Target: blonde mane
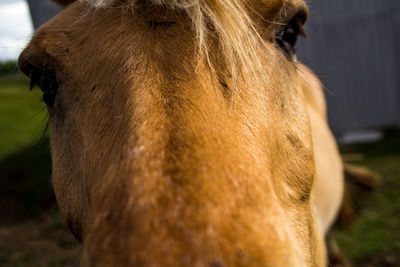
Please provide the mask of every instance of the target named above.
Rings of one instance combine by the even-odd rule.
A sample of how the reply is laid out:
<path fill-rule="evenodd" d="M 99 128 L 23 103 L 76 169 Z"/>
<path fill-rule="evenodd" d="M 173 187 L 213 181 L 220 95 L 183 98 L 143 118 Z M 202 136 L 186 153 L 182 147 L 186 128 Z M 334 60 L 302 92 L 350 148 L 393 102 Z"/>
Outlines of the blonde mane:
<path fill-rule="evenodd" d="M 196 37 L 198 49 L 198 60 L 206 58 L 212 70 L 215 70 L 210 62 L 210 47 L 211 39 L 215 36 L 218 38 L 220 58 L 224 60 L 225 65 L 235 81 L 237 74 L 241 73 L 247 75 L 252 74 L 259 78 L 267 76 L 261 62 L 259 55 L 260 47 L 266 47 L 263 39 L 260 34 L 256 29 L 254 22 L 249 14 L 250 7 L 247 2 L 240 0 L 144 0 L 155 6 L 164 6 L 167 8 L 184 11 L 191 20 Z M 135 10 L 135 6 L 139 0 L 130 0 L 126 1 L 114 0 L 80 0 L 81 2 L 88 3 L 94 8 L 125 7 Z M 269 1 L 282 5 L 284 0 Z"/>

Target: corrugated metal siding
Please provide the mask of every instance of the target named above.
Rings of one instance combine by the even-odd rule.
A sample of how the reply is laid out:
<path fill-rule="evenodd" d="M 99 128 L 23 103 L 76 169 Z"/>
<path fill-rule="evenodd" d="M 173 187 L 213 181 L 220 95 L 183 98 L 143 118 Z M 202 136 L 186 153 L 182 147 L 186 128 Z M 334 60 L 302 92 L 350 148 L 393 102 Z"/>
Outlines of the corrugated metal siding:
<path fill-rule="evenodd" d="M 311 67 L 319 76 L 325 85 L 331 126 L 335 133 L 342 133 L 352 130 L 379 128 L 389 126 L 400 126 L 400 0 L 314 0 L 310 2 L 311 17 L 307 27 L 309 40 L 300 42 L 298 52 L 298 58 Z M 47 0 L 28 0 L 33 18 L 35 27 L 39 26 L 58 12 L 59 8 Z"/>
<path fill-rule="evenodd" d="M 400 54 L 398 50 L 400 45 L 400 0 L 314 0 L 311 4 L 311 17 L 307 29 L 310 39 L 299 44 L 298 58 L 311 67 L 319 76 L 325 85 L 331 126 L 335 133 L 343 133 L 350 130 L 377 128 L 389 126 L 400 126 L 400 62 Z"/>

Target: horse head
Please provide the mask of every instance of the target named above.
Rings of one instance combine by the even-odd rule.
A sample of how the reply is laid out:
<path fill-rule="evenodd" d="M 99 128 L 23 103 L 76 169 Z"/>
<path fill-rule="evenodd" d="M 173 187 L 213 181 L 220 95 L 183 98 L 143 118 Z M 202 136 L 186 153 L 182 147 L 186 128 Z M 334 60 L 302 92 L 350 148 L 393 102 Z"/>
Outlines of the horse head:
<path fill-rule="evenodd" d="M 83 0 L 69 5 L 58 15 L 39 29 L 19 59 L 20 69 L 42 90 L 50 118 L 54 189 L 62 216 L 74 234 L 83 244 L 83 262 L 88 266 L 312 266 L 325 262 L 311 194 L 315 173 L 313 149 L 309 121 L 301 88 L 304 84 L 295 54 L 295 45 L 308 15 L 308 8 L 302 0 L 142 0 L 133 1 Z"/>

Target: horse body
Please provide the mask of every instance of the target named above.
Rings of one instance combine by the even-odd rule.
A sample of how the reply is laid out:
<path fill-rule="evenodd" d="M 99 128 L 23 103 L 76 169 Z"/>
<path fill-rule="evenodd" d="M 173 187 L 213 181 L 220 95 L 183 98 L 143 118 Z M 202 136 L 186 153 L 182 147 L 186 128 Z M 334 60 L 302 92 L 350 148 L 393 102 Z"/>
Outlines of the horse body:
<path fill-rule="evenodd" d="M 53 93 L 57 96 L 47 103 L 51 121 L 51 139 L 54 187 L 61 213 L 74 234 L 83 241 L 84 263 L 90 266 L 325 266 L 324 235 L 332 223 L 341 200 L 341 181 L 332 180 L 336 190 L 335 197 L 324 203 L 327 177 L 313 185 L 315 174 L 324 178 L 327 168 L 315 171 L 314 156 L 325 158 L 324 151 L 313 148 L 311 129 L 322 127 L 321 135 L 314 134 L 314 143 L 323 146 L 319 138 L 332 138 L 321 114 L 312 110 L 315 97 L 307 94 L 312 86 L 301 68 L 270 41 L 275 35 L 275 24 L 267 26 L 262 34 L 265 44 L 252 47 L 265 72 L 255 66 L 247 69 L 239 61 L 237 72 L 232 66 L 229 47 L 221 47 L 221 35 L 216 24 L 209 25 L 218 36 L 208 36 L 206 56 L 198 57 L 199 30 L 193 30 L 193 18 L 178 8 L 168 8 L 138 1 L 134 7 L 126 8 L 117 6 L 95 9 L 83 3 L 74 3 L 39 30 L 19 60 L 20 68 L 41 86 L 46 98 Z M 303 1 L 270 1 L 261 6 L 266 18 L 274 19 L 306 13 Z M 338 167 L 336 147 L 331 143 L 330 150 Z M 47 77 L 47 83 L 34 77 L 37 72 Z M 234 59 L 241 50 L 231 53 Z M 319 122 L 310 126 L 309 119 Z"/>
<path fill-rule="evenodd" d="M 303 78 L 306 84 L 302 87 L 305 97 L 305 101 L 310 122 L 311 128 L 316 168 L 316 178 L 313 187 L 313 197 L 316 209 L 316 217 L 321 227 L 322 232 L 326 234 L 330 229 L 336 218 L 338 212 L 342 203 L 344 187 L 344 173 L 342 161 L 334 137 L 329 128 L 327 117 L 327 112 L 324 94 L 320 81 L 317 78 L 310 70 L 303 66 L 300 66 L 300 74 Z"/>

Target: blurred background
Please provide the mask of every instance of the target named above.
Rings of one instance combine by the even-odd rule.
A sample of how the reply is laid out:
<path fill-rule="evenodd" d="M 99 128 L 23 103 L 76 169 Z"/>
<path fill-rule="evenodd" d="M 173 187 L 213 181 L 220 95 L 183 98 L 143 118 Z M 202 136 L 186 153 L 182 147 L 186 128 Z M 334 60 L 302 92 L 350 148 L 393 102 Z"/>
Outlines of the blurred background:
<path fill-rule="evenodd" d="M 315 71 L 324 83 L 328 106 L 330 124 L 340 146 L 344 160 L 357 165 L 366 166 L 382 176 L 381 186 L 363 203 L 365 208 L 360 217 L 352 226 L 344 229 L 337 227 L 335 235 L 340 247 L 356 266 L 400 266 L 400 53 L 400 0 L 314 0 L 309 2 L 312 15 L 306 28 L 310 39 L 301 41 L 298 48 L 298 57 Z M 0 205 L 1 209 L 0 224 L 0 266 L 78 266 L 80 248 L 61 219 L 56 206 L 51 183 L 51 162 L 49 151 L 48 117 L 39 90 L 29 91 L 29 81 L 18 72 L 16 62 L 18 55 L 30 39 L 35 29 L 59 12 L 59 8 L 47 0 L 0 0 Z"/>

